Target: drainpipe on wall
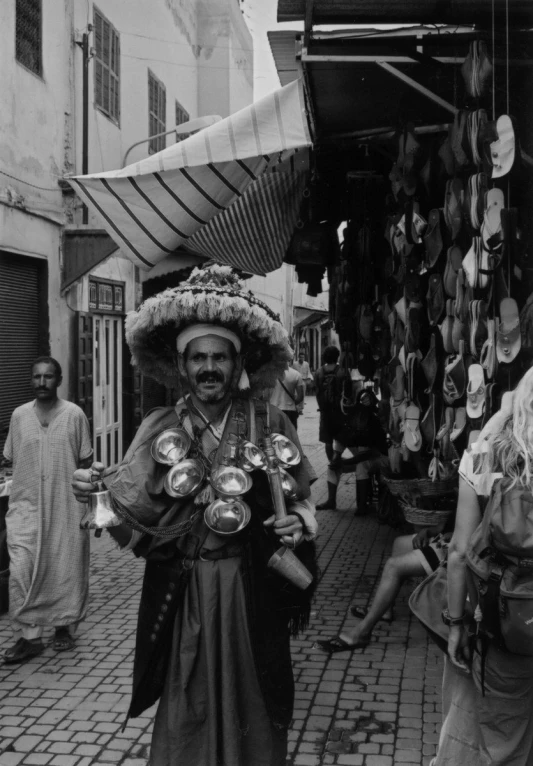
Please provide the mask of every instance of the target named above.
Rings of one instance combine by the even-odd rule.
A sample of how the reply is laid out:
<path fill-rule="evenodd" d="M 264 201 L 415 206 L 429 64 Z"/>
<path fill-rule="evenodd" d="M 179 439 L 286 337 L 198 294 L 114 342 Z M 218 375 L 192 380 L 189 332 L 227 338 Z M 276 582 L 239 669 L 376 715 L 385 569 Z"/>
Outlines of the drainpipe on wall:
<path fill-rule="evenodd" d="M 83 34 L 81 42 L 76 43 L 82 50 L 83 72 L 82 97 L 83 104 L 82 115 L 82 175 L 88 174 L 89 135 L 89 63 L 91 56 L 89 46 L 89 36 L 92 30 L 92 25 L 88 24 L 88 32 Z M 84 225 L 88 223 L 88 207 L 83 203 L 82 210 L 82 221 Z"/>

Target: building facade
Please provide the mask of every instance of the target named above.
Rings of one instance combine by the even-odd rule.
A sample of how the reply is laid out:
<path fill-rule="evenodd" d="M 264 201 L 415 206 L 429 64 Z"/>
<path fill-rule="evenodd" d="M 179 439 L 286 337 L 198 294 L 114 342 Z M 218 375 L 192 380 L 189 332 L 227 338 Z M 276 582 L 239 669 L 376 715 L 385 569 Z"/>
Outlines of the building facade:
<path fill-rule="evenodd" d="M 0 69 L 4 75 L 0 98 L 0 359 L 5 386 L 0 397 L 0 447 L 5 438 L 12 409 L 31 398 L 29 365 L 36 356 L 49 353 L 60 361 L 64 372 L 60 395 L 81 404 L 92 423 L 96 457 L 113 466 L 120 459 L 143 409 L 141 384 L 133 375 L 123 337 L 124 316 L 150 291 L 135 267 L 124 257 L 63 180 L 67 176 L 115 169 L 159 151 L 187 134 L 172 129 L 200 117 L 224 117 L 250 103 L 253 97 L 253 57 L 251 37 L 236 0 L 98 0 L 14 0 L 0 4 Z M 184 254 L 174 259 L 173 270 L 183 274 L 202 259 Z M 145 276 L 156 283 L 157 273 Z"/>

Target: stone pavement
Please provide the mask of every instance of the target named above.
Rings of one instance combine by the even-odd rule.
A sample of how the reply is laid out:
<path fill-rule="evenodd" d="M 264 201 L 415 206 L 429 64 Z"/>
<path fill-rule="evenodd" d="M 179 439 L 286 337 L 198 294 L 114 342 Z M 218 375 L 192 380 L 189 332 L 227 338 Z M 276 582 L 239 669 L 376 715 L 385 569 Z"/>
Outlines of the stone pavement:
<path fill-rule="evenodd" d="M 349 766 L 427 765 L 435 751 L 440 721 L 441 654 L 409 612 L 407 601 L 414 582 L 404 585 L 395 608 L 396 620 L 391 624 L 379 623 L 370 646 L 363 651 L 344 652 L 329 657 L 312 646 L 317 639 L 331 637 L 352 620 L 347 609 L 353 603 L 367 605 L 396 533 L 387 526 L 380 526 L 373 515 L 356 519 L 354 476 L 343 476 L 338 495 L 338 510 L 317 512 L 321 531 L 318 541 L 321 576 L 308 631 L 293 642 L 296 695 L 294 719 L 290 735 L 290 766 L 320 766 L 330 764 Z M 44 654 L 20 666 L 0 666 L 0 766 L 32 765 L 37 766 L 147 766 L 154 708 L 130 722 L 122 733 L 121 729 L 129 701 L 134 633 L 143 566 L 132 554 L 120 554 L 107 534 L 98 539 L 91 538 L 91 597 L 88 618 L 81 626 L 75 651 L 56 654 L 49 645 Z M 317 441 L 318 425 L 315 399 L 307 396 L 304 416 L 299 423 L 300 439 L 319 477 L 312 490 L 318 503 L 326 497 L 326 460 L 323 446 Z M 0 615 L 0 648 L 12 644 L 8 617 Z"/>

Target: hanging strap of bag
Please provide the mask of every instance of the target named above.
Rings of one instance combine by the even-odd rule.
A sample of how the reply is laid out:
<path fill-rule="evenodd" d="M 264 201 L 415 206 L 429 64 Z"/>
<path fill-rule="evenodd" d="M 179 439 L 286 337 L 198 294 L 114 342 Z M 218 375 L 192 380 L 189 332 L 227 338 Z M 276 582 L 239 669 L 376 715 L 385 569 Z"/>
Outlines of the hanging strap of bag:
<path fill-rule="evenodd" d="M 278 381 L 287 394 L 291 399 L 295 405 L 296 407 L 297 405 L 296 400 L 294 396 L 290 392 L 280 378 L 278 378 Z"/>

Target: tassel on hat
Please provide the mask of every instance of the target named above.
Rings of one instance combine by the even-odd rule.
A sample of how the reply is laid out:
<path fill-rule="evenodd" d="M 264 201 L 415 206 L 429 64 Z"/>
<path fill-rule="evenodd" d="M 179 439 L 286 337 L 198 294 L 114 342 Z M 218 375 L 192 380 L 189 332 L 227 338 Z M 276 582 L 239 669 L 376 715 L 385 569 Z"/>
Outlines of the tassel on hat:
<path fill-rule="evenodd" d="M 238 382 L 238 389 L 241 391 L 246 390 L 250 388 L 250 381 L 245 369 L 243 368 L 241 375 Z"/>

